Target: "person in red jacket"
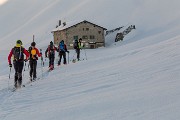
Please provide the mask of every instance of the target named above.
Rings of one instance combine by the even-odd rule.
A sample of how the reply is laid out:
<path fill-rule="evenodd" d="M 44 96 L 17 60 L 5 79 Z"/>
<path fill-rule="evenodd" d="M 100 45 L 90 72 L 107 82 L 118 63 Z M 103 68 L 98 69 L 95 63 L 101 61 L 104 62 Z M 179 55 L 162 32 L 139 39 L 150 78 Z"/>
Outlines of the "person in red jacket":
<path fill-rule="evenodd" d="M 52 41 L 51 41 L 49 46 L 48 47 L 45 52 L 45 57 L 48 57 L 49 59 L 49 69 L 52 70 L 54 69 L 54 65 L 55 55 L 55 51 L 58 51 L 56 47 L 54 45 Z"/>
<path fill-rule="evenodd" d="M 22 46 L 22 42 L 21 40 L 17 40 L 16 42 L 16 46 L 13 47 L 15 48 L 12 48 L 8 56 L 9 67 L 12 67 L 11 60 L 12 54 L 13 56 L 13 65 L 15 70 L 14 83 L 15 88 L 20 87 L 21 87 L 22 83 L 22 72 L 24 64 L 24 61 L 26 62 L 28 60 L 29 54 L 25 48 L 23 47 Z M 24 55 L 25 53 L 26 57 L 26 60 L 24 60 Z"/>
<path fill-rule="evenodd" d="M 36 71 L 38 57 L 41 57 L 42 56 L 39 51 L 35 46 L 36 46 L 36 43 L 34 42 L 32 42 L 30 48 L 29 46 L 29 50 L 28 50 L 30 55 L 29 60 L 30 70 L 30 74 L 29 72 L 30 76 L 30 81 L 33 81 L 31 80 L 35 81 L 37 77 L 36 74 L 37 74 Z"/>

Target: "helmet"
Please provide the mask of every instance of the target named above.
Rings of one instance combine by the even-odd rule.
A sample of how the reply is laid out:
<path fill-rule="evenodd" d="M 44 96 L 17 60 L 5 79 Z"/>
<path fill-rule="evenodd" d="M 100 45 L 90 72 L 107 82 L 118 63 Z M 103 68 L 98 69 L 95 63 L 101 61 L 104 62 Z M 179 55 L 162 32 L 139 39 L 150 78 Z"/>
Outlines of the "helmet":
<path fill-rule="evenodd" d="M 18 40 L 17 39 L 16 44 L 22 45 L 22 41 L 20 40 Z"/>
<path fill-rule="evenodd" d="M 31 46 L 35 46 L 36 44 L 37 43 L 33 42 L 32 41 Z"/>
<path fill-rule="evenodd" d="M 61 40 L 61 43 L 64 43 L 64 40 Z"/>
<path fill-rule="evenodd" d="M 53 45 L 53 42 L 51 40 L 50 45 Z"/>

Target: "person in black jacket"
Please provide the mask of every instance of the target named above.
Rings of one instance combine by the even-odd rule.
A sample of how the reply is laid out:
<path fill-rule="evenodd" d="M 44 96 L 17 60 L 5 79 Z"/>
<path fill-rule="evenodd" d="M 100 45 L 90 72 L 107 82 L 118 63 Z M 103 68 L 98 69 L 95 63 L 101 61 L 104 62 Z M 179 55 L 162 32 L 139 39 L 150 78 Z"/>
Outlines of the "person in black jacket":
<path fill-rule="evenodd" d="M 77 59 L 79 62 L 80 58 L 80 51 L 82 48 L 82 44 L 81 46 L 82 42 L 81 44 L 82 40 L 80 37 L 79 41 L 77 40 L 75 40 L 74 44 L 74 48 L 76 51 L 77 55 Z"/>
<path fill-rule="evenodd" d="M 41 57 L 41 55 L 38 49 L 35 47 L 36 43 L 34 42 L 32 42 L 30 48 L 29 46 L 29 51 L 28 49 L 30 56 L 29 60 L 30 70 L 30 74 L 29 72 L 30 76 L 30 81 L 34 80 L 35 81 L 37 77 L 36 74 L 36 70 L 38 57 Z"/>

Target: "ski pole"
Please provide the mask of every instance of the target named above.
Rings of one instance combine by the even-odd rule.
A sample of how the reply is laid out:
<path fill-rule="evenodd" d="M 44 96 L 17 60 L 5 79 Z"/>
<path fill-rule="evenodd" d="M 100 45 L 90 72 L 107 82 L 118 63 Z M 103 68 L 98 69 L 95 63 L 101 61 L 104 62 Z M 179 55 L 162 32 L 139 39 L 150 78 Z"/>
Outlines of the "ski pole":
<path fill-rule="evenodd" d="M 25 63 L 24 72 L 25 70 L 26 64 L 26 60 L 25 62 Z"/>
<path fill-rule="evenodd" d="M 9 89 L 9 83 L 11 71 L 11 67 L 10 66 L 10 70 L 8 82 L 8 91 Z"/>
<path fill-rule="evenodd" d="M 41 64 L 44 68 L 44 62 L 42 54 L 42 49 L 40 49 L 41 59 Z M 46 57 L 45 60 L 46 62 Z"/>
<path fill-rule="evenodd" d="M 40 49 L 41 59 L 41 66 L 43 65 L 43 61 L 42 63 L 43 59 L 42 54 L 42 49 Z"/>
<path fill-rule="evenodd" d="M 73 55 L 73 59 L 71 60 L 74 60 L 74 57 L 76 53 L 76 49 Z"/>
<path fill-rule="evenodd" d="M 43 78 L 43 66 L 41 64 L 41 70 L 42 80 Z"/>
<path fill-rule="evenodd" d="M 86 50 L 84 49 L 86 60 L 87 60 Z"/>
<path fill-rule="evenodd" d="M 25 69 L 26 65 L 26 61 L 25 60 L 25 65 L 23 75 L 24 76 Z"/>
<path fill-rule="evenodd" d="M 42 78 L 43 80 L 43 71 L 44 63 L 42 55 L 41 58 L 41 68 Z"/>
<path fill-rule="evenodd" d="M 9 78 L 10 80 L 11 68 L 10 66 Z"/>
<path fill-rule="evenodd" d="M 29 66 L 30 66 L 28 62 L 28 69 L 29 71 Z"/>
<path fill-rule="evenodd" d="M 76 53 L 76 51 L 75 49 L 72 59 L 69 61 L 72 61 L 74 63 L 76 60 L 74 57 Z"/>
<path fill-rule="evenodd" d="M 68 53 L 68 65 L 69 63 L 69 51 Z"/>

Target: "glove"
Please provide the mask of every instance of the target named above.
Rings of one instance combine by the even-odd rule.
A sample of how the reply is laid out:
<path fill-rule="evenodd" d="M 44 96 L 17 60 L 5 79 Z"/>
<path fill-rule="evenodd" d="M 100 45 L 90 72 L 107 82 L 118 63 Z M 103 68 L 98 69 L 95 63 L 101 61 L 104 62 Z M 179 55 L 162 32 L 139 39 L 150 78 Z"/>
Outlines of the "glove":
<path fill-rule="evenodd" d="M 11 62 L 9 65 L 10 69 L 12 66 Z"/>
<path fill-rule="evenodd" d="M 66 52 L 69 53 L 69 51 Z"/>
<path fill-rule="evenodd" d="M 33 57 L 34 58 L 37 60 L 38 60 L 38 58 L 35 54 Z"/>
<path fill-rule="evenodd" d="M 26 62 L 29 60 L 27 59 L 23 60 Z"/>

